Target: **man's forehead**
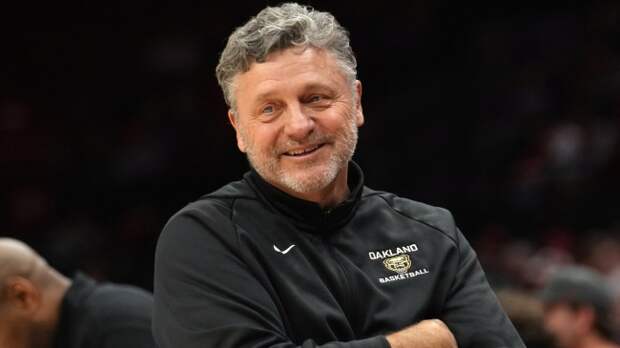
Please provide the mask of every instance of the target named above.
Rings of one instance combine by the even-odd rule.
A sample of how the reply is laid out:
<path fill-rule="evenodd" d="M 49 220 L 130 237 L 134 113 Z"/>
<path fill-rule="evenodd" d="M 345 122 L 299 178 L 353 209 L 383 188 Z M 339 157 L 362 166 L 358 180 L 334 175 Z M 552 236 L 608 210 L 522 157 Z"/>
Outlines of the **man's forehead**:
<path fill-rule="evenodd" d="M 300 51 L 299 49 L 293 48 L 272 53 L 264 62 L 253 62 L 248 71 L 238 74 L 235 78 L 235 84 L 238 89 L 250 90 L 254 96 L 261 96 L 272 93 L 280 87 L 292 87 L 309 88 L 326 87 L 345 80 L 345 76 L 335 58 L 324 50 L 311 48 Z"/>
<path fill-rule="evenodd" d="M 290 94 L 295 95 L 316 92 L 326 92 L 336 90 L 335 85 L 331 79 L 329 81 L 307 77 L 303 82 L 295 84 L 281 84 L 277 81 L 266 81 L 260 84 L 259 88 L 254 88 L 254 92 L 253 99 L 257 100 L 268 99 L 274 96 L 284 94 Z"/>

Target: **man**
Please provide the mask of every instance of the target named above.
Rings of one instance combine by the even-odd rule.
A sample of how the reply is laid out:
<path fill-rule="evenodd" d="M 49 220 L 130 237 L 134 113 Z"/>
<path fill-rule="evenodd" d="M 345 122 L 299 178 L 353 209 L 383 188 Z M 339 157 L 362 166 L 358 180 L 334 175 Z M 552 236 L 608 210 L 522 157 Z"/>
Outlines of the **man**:
<path fill-rule="evenodd" d="M 268 7 L 231 35 L 217 67 L 217 76 L 230 109 L 228 117 L 236 132 L 238 148 L 248 156 L 252 170 L 241 179 L 186 206 L 166 224 L 158 242 L 155 262 L 153 331 L 159 347 L 236 347 L 393 347 L 504 347 L 523 347 L 521 340 L 497 302 L 468 243 L 455 226 L 450 212 L 364 187 L 362 170 L 351 160 L 357 141 L 357 128 L 365 122 L 361 104 L 362 85 L 356 78 L 356 63 L 346 32 L 329 13 L 319 12 L 293 3 Z"/>
<path fill-rule="evenodd" d="M 150 331 L 151 325 L 152 296 L 145 291 L 133 287 L 108 284 L 97 284 L 85 275 L 79 273 L 72 279 L 68 279 L 49 266 L 44 259 L 22 242 L 7 238 L 0 238 L 0 348 L 127 348 L 156 347 Z"/>
<path fill-rule="evenodd" d="M 570 266 L 559 270 L 550 278 L 542 292 L 542 297 L 544 304 L 544 326 L 554 338 L 558 347 L 563 348 L 616 348 L 620 347 L 613 339 L 613 322 L 611 315 L 613 308 L 613 296 L 603 277 L 595 271 L 584 267 Z"/>

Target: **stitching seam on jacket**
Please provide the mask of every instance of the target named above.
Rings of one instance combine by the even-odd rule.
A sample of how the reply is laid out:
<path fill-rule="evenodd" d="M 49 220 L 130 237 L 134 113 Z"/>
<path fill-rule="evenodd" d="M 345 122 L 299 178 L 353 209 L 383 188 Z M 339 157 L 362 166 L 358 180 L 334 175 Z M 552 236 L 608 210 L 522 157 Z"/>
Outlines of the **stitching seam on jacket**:
<path fill-rule="evenodd" d="M 447 238 L 454 243 L 454 244 L 458 249 L 458 243 L 456 239 L 451 236 L 446 232 L 439 228 L 424 221 L 415 218 L 406 214 L 405 213 L 395 209 L 387 200 L 383 195 L 379 195 L 379 196 L 387 205 L 391 210 L 407 218 L 417 222 L 433 229 L 439 232 Z"/>

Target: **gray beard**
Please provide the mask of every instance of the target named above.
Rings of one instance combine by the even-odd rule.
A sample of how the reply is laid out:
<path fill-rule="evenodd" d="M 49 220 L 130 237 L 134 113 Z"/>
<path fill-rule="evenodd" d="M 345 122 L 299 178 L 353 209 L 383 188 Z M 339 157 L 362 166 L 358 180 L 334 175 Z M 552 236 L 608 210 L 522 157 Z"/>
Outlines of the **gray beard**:
<path fill-rule="evenodd" d="M 347 166 L 355 151 L 358 138 L 358 128 L 353 118 L 349 119 L 348 127 L 339 139 L 343 142 L 339 145 L 343 148 L 338 149 L 332 154 L 328 160 L 327 168 L 321 172 L 318 176 L 306 177 L 298 177 L 278 168 L 276 157 L 280 151 L 276 150 L 269 161 L 263 165 L 258 165 L 253 159 L 253 146 L 249 146 L 246 155 L 249 163 L 266 181 L 277 184 L 294 192 L 303 193 L 315 192 L 323 189 L 333 182 L 342 169 Z M 312 143 L 323 142 L 318 140 L 324 138 L 323 136 L 319 135 L 303 143 Z M 299 145 L 298 144 L 286 144 L 286 146 L 295 145 Z"/>

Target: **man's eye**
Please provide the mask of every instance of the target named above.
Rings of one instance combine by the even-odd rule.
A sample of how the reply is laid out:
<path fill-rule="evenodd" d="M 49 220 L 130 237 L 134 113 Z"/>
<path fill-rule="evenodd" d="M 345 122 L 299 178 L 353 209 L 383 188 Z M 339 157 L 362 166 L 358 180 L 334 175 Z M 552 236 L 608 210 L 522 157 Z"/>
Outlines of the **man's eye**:
<path fill-rule="evenodd" d="M 269 106 L 265 106 L 262 110 L 262 113 L 265 114 L 270 114 L 274 112 L 275 110 L 274 106 L 272 105 L 267 105 Z"/>
<path fill-rule="evenodd" d="M 313 95 L 310 99 L 309 101 L 312 102 L 318 102 L 322 100 L 323 99 L 322 96 L 318 95 Z"/>

